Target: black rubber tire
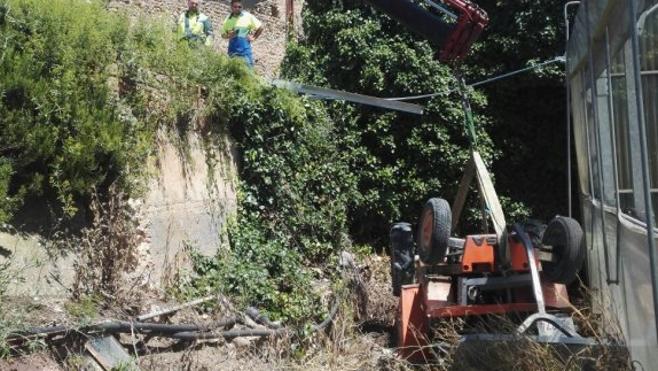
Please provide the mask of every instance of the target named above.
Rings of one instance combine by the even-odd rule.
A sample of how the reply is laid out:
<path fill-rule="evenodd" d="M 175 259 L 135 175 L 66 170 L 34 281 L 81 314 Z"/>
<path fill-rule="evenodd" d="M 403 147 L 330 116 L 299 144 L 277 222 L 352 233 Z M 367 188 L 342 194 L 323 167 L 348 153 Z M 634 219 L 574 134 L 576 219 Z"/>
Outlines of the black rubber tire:
<path fill-rule="evenodd" d="M 401 290 L 401 286 L 413 283 L 414 266 L 413 265 L 414 254 L 413 249 L 413 232 L 410 223 L 400 222 L 394 224 L 390 231 L 390 241 L 391 245 L 390 254 L 390 267 L 392 290 L 394 296 L 400 296 Z M 409 266 L 405 269 L 401 270 L 395 268 L 396 262 L 404 267 L 405 259 L 409 261 Z"/>
<path fill-rule="evenodd" d="M 543 234 L 542 240 L 542 244 L 553 246 L 553 252 L 557 257 L 557 262 L 542 262 L 542 268 L 544 277 L 548 280 L 555 283 L 569 284 L 575 280 L 584 262 L 586 253 L 583 241 L 583 232 L 581 227 L 577 221 L 568 217 L 558 216 L 551 220 Z"/>
<path fill-rule="evenodd" d="M 448 202 L 440 198 L 431 198 L 425 205 L 422 212 L 419 224 L 417 242 L 417 252 L 422 262 L 426 264 L 436 264 L 440 262 L 444 259 L 448 246 L 452 223 L 452 219 L 451 210 Z"/>

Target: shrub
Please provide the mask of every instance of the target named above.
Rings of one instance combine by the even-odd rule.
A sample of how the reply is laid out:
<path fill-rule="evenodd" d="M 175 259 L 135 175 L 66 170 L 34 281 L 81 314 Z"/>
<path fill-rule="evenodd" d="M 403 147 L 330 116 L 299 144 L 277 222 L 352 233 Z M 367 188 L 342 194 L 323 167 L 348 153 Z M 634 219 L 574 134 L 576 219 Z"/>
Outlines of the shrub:
<path fill-rule="evenodd" d="M 388 229 L 393 222 L 404 220 L 415 222 L 426 199 L 439 196 L 448 200 L 453 200 L 464 167 L 470 156 L 470 145 L 465 135 L 463 111 L 460 96 L 449 92 L 457 87 L 450 67 L 435 60 L 435 52 L 427 42 L 420 40 L 404 27 L 360 1 L 324 1 L 308 0 L 304 12 L 304 38 L 289 45 L 283 67 L 285 77 L 303 82 L 381 97 L 407 96 L 431 92 L 447 92 L 419 103 L 425 105 L 425 114 L 421 116 L 383 111 L 369 107 L 335 103 L 330 105 L 329 112 L 340 131 L 338 147 L 348 155 L 350 172 L 357 177 L 359 197 L 350 203 L 348 221 L 352 235 L 358 242 L 373 243 L 381 247 L 387 244 Z M 490 126 L 490 117 L 477 114 L 475 120 L 478 142 L 477 148 L 489 164 L 498 154 L 485 130 Z M 480 112 L 486 104 L 486 98 L 478 92 L 469 92 L 475 113 Z M 477 202 L 472 202 L 470 210 L 477 210 Z M 466 221 L 473 221 L 474 215 L 471 211 Z"/>
<path fill-rule="evenodd" d="M 0 218 L 7 220 L 14 206 L 27 197 L 54 194 L 59 211 L 72 216 L 80 199 L 92 206 L 92 193 L 107 194 L 112 183 L 125 198 L 138 191 L 144 173 L 139 170 L 151 150 L 155 132 L 162 128 L 185 139 L 185 132 L 199 125 L 206 129 L 209 146 L 218 135 L 233 134 L 241 154 L 239 214 L 229 232 L 231 244 L 213 259 L 196 259 L 197 279 L 189 281 L 184 290 L 199 292 L 210 286 L 241 296 L 243 303 L 257 304 L 279 318 L 298 319 L 318 314 L 317 297 L 310 288 L 310 271 L 305 266 L 322 264 L 341 247 L 346 235 L 346 209 L 355 196 L 356 178 L 350 171 L 346 153 L 336 145 L 342 132 L 336 128 L 320 102 L 307 100 L 265 85 L 239 61 L 231 60 L 204 47 L 192 47 L 176 41 L 166 22 L 142 19 L 132 26 L 123 15 L 105 11 L 101 2 L 3 0 L 0 21 L 5 46 L 0 61 L 0 195 L 14 201 L 1 204 Z M 112 256 L 117 252 L 101 250 L 88 253 Z"/>

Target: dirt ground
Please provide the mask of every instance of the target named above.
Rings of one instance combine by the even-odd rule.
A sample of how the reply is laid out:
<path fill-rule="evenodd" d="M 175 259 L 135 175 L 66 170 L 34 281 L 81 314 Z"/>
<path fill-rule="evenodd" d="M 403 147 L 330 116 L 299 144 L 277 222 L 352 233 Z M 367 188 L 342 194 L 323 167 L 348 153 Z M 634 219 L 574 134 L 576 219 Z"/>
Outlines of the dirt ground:
<path fill-rule="evenodd" d="M 367 299 L 361 294 L 345 301 L 328 330 L 317 334 L 304 344 L 304 351 L 300 350 L 298 341 L 293 339 L 259 340 L 255 338 L 239 338 L 231 341 L 215 340 L 184 343 L 162 338 L 155 338 L 147 342 L 148 346 L 135 353 L 137 338 L 124 334 L 119 339 L 123 346 L 135 358 L 141 370 L 351 370 L 398 369 L 402 364 L 395 357 L 391 347 L 396 299 L 390 294 L 390 283 L 388 258 L 373 255 L 358 263 L 359 277 L 363 285 L 362 289 L 353 291 L 367 293 Z M 38 343 L 34 351 L 0 362 L 0 370 L 56 370 L 85 369 L 80 366 L 81 353 L 71 348 L 69 353 L 61 348 L 53 349 Z M 81 320 L 71 317 L 70 310 L 63 310 L 61 305 L 55 304 L 48 306 L 30 301 L 12 302 L 11 321 L 20 322 L 26 327 L 54 324 L 79 324 Z M 184 323 L 208 324 L 230 315 L 230 308 L 221 306 L 211 312 L 189 308 L 180 311 L 168 318 L 165 323 L 177 324 Z M 177 303 L 162 301 L 144 294 L 138 309 L 142 314 L 173 306 Z M 128 308 L 114 308 L 101 311 L 100 318 L 83 320 L 87 323 L 103 318 L 128 318 Z M 360 307 L 366 310 L 354 309 Z"/>

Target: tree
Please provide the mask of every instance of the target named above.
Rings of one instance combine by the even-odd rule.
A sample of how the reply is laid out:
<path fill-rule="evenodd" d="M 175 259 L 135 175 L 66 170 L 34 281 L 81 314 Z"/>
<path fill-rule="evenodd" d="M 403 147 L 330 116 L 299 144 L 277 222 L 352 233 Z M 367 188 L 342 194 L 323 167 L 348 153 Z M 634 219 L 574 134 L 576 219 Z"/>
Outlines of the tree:
<path fill-rule="evenodd" d="M 358 177 L 360 197 L 352 202 L 349 213 L 352 236 L 358 241 L 382 245 L 386 241 L 390 224 L 401 219 L 415 221 L 425 199 L 437 196 L 452 200 L 464 166 L 470 155 L 468 142 L 463 129 L 464 118 L 459 96 L 454 93 L 447 93 L 425 102 L 426 113 L 422 116 L 382 111 L 378 109 L 341 103 L 332 103 L 329 111 L 342 134 L 340 145 L 342 150 L 350 153 L 350 167 Z M 433 59 L 434 51 L 426 41 L 419 40 L 399 24 L 360 1 L 327 1 L 311 0 L 306 2 L 304 13 L 304 39 L 290 45 L 283 66 L 283 76 L 298 81 L 376 96 L 398 96 L 445 91 L 455 87 L 451 69 Z M 477 134 L 479 138 L 479 149 L 487 161 L 491 161 L 496 153 L 485 131 L 491 120 L 485 115 L 476 115 Z M 471 96 L 475 112 L 481 112 L 486 102 L 483 95 L 474 92 Z"/>
<path fill-rule="evenodd" d="M 533 216 L 546 220 L 559 213 L 566 214 L 566 160 L 565 95 L 563 73 L 564 64 L 552 64 L 547 67 L 483 86 L 481 90 L 489 99 L 484 112 L 494 121 L 489 131 L 495 146 L 503 154 L 494 162 L 493 171 L 496 175 L 496 186 L 498 191 L 524 203 L 533 210 Z M 479 43 L 466 61 L 470 81 L 475 81 L 518 69 L 562 55 L 565 49 L 564 40 L 563 1 L 528 0 L 508 2 L 489 0 L 478 0 L 478 4 L 489 13 L 490 22 Z"/>

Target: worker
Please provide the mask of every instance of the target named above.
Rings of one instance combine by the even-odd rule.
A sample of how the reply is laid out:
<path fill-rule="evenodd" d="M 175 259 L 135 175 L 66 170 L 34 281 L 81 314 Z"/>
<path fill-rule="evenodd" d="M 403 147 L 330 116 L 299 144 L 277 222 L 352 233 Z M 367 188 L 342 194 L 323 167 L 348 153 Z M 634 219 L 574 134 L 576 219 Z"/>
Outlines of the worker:
<path fill-rule="evenodd" d="M 231 12 L 224 22 L 222 29 L 222 37 L 229 40 L 228 51 L 229 56 L 241 57 L 245 60 L 249 67 L 253 67 L 253 60 L 251 43 L 259 37 L 263 30 L 262 23 L 254 16 L 245 10 L 244 12 L 241 0 L 231 0 Z"/>
<path fill-rule="evenodd" d="M 187 5 L 188 9 L 179 16 L 178 21 L 178 32 L 179 40 L 185 40 L 193 44 L 201 43 L 207 46 L 212 45 L 213 39 L 213 33 L 211 21 L 207 16 L 199 11 L 199 7 L 201 0 L 188 0 Z"/>

